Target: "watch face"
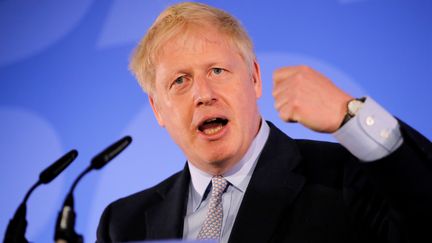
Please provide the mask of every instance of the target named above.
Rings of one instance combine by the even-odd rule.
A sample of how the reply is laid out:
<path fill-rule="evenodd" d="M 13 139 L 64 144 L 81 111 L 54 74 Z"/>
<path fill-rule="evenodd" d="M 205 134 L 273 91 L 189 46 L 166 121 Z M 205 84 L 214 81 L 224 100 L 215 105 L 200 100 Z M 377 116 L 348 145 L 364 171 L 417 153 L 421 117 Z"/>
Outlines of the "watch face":
<path fill-rule="evenodd" d="M 355 99 L 353 100 L 351 100 L 348 104 L 348 113 L 352 116 L 354 116 L 363 105 L 365 103 L 359 100 Z"/>

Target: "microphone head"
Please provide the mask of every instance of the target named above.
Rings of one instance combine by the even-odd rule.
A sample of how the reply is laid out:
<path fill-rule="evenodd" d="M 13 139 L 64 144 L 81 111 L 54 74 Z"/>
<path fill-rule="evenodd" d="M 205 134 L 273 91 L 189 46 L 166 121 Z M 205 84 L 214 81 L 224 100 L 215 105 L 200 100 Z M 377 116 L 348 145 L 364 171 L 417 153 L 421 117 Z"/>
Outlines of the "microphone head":
<path fill-rule="evenodd" d="M 95 169 L 99 169 L 103 167 L 104 166 L 121 152 L 131 143 L 132 139 L 130 136 L 126 136 L 116 142 L 94 157 L 91 162 L 91 168 Z"/>
<path fill-rule="evenodd" d="M 76 150 L 72 150 L 70 151 L 60 158 L 50 166 L 40 173 L 39 177 L 39 181 L 44 184 L 46 184 L 50 182 L 56 177 L 66 168 L 73 162 L 78 155 L 78 151 Z"/>

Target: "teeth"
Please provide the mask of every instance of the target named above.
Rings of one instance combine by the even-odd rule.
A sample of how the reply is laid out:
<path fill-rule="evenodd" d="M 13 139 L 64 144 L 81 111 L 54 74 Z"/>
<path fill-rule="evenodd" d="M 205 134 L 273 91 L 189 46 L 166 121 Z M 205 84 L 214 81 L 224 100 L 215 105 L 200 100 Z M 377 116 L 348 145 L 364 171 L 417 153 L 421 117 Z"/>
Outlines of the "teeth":
<path fill-rule="evenodd" d="M 216 133 L 221 130 L 223 126 L 219 126 L 212 128 L 208 128 L 203 131 L 206 135 L 211 135 Z"/>
<path fill-rule="evenodd" d="M 210 119 L 205 122 L 208 123 L 218 120 L 216 119 L 218 118 L 212 118 L 214 119 Z"/>

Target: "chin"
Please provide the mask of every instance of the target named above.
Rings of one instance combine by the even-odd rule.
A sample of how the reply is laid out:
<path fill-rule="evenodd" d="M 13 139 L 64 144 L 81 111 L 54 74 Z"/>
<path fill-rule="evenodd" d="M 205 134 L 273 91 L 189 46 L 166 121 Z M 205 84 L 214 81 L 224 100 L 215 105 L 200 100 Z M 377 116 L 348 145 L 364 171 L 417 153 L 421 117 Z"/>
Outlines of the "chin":
<path fill-rule="evenodd" d="M 234 156 L 231 154 L 224 153 L 222 154 L 216 154 L 212 156 L 207 157 L 208 164 L 209 164 L 213 166 L 221 168 L 224 167 L 231 166 L 229 165 L 233 163 Z"/>

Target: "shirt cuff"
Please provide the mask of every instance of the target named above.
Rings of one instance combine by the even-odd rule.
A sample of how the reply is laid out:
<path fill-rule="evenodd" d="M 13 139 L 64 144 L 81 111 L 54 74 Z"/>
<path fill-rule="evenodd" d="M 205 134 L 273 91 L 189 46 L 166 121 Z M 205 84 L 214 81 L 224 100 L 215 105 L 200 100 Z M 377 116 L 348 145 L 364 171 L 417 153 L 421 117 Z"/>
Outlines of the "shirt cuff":
<path fill-rule="evenodd" d="M 371 98 L 368 96 L 363 106 L 357 114 L 333 134 L 337 141 L 361 161 L 368 162 L 380 159 L 392 153 L 402 144 L 403 140 L 397 120 L 382 107 Z"/>

